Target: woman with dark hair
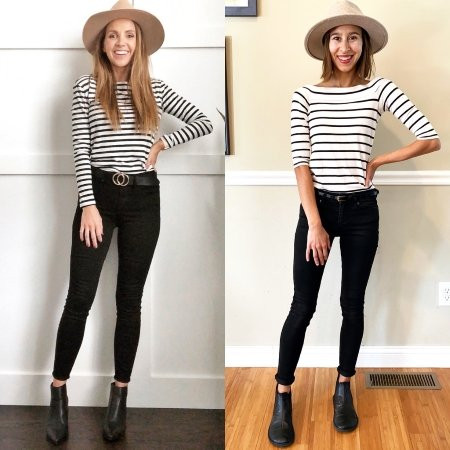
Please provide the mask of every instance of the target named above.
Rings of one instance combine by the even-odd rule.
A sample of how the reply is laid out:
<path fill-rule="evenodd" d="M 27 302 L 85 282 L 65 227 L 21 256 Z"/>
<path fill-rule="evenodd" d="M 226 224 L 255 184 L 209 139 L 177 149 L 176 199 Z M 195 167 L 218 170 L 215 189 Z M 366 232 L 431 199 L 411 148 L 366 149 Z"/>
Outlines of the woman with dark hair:
<path fill-rule="evenodd" d="M 127 0 L 119 0 L 111 10 L 92 15 L 86 23 L 83 32 L 83 39 L 86 49 L 93 55 L 94 63 L 93 75 L 81 76 L 74 85 L 72 112 L 72 132 L 79 200 L 73 223 L 69 290 L 57 334 L 50 408 L 47 427 L 47 439 L 56 445 L 68 438 L 68 402 L 66 385 L 82 342 L 87 317 L 94 299 L 102 266 L 108 250 L 114 228 L 118 227 L 118 244 L 119 264 L 116 295 L 117 318 L 114 341 L 115 374 L 103 428 L 103 437 L 111 441 L 119 439 L 125 433 L 127 385 L 130 379 L 139 340 L 141 301 L 144 286 L 159 235 L 160 223 L 160 208 L 159 185 L 155 166 L 159 152 L 212 132 L 211 122 L 193 105 L 176 93 L 161 80 L 149 78 L 149 56 L 163 44 L 164 31 L 160 21 L 150 13 L 134 9 Z M 187 124 L 180 129 L 156 139 L 155 135 L 163 112 L 173 115 Z"/>
<path fill-rule="evenodd" d="M 295 436 L 292 417 L 291 386 L 302 348 L 306 330 L 315 311 L 320 284 L 331 246 L 335 237 L 340 237 L 342 276 L 340 303 L 343 317 L 340 336 L 339 363 L 333 402 L 334 411 L 333 424 L 338 431 L 351 431 L 358 426 L 358 417 L 354 408 L 349 380 L 356 373 L 355 368 L 364 329 L 364 295 L 378 244 L 378 228 L 379 220 L 377 200 L 378 191 L 372 182 L 375 171 L 382 165 L 402 161 L 440 149 L 439 138 L 429 121 L 393 82 L 381 77 L 370 79 L 373 69 L 373 54 L 381 50 L 387 43 L 387 32 L 381 23 L 364 15 L 355 4 L 344 0 L 336 3 L 327 18 L 313 26 L 306 36 L 305 47 L 310 56 L 323 61 L 322 82 L 316 85 L 306 85 L 294 92 L 292 100 L 291 121 L 291 135 L 292 155 L 301 203 L 294 247 L 294 295 L 290 310 L 281 332 L 278 370 L 275 377 L 277 382 L 273 415 L 268 432 L 270 443 L 280 447 L 288 446 L 294 442 Z M 370 159 L 377 124 L 384 111 L 391 111 L 415 136 L 415 141 L 406 146 Z"/>

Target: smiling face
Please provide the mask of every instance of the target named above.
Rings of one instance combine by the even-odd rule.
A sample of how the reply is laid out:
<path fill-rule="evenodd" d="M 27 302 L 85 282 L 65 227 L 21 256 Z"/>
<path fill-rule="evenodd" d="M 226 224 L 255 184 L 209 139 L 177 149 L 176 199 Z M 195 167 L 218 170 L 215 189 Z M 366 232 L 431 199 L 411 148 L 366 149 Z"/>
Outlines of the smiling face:
<path fill-rule="evenodd" d="M 103 43 L 103 50 L 114 69 L 115 68 L 121 70 L 126 69 L 132 60 L 136 47 L 136 28 L 133 21 L 126 19 L 118 19 L 109 23 L 106 28 L 106 31 Z"/>
<path fill-rule="evenodd" d="M 342 72 L 350 72 L 354 70 L 358 61 L 362 54 L 363 46 L 362 30 L 360 27 L 352 25 L 342 25 L 331 30 L 330 32 L 329 49 L 332 61 L 336 69 Z"/>

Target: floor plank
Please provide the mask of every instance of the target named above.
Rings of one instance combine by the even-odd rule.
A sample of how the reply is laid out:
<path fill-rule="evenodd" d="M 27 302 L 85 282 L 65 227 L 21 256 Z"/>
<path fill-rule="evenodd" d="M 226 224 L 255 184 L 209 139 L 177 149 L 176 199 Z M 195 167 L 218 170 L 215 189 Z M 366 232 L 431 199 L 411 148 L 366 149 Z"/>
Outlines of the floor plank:
<path fill-rule="evenodd" d="M 69 440 L 57 448 L 72 450 L 128 449 L 137 450 L 168 450 L 172 449 L 201 450 L 224 450 L 224 410 L 172 409 L 128 408 L 127 421 L 127 431 L 124 439 L 116 443 L 108 443 L 103 441 L 102 434 L 102 424 L 105 408 L 69 407 Z M 23 450 L 54 449 L 54 446 L 45 441 L 45 427 L 48 408 L 37 406 L 0 406 L 0 450 Z"/>
<path fill-rule="evenodd" d="M 450 369 L 431 368 L 395 369 L 399 371 L 432 371 L 436 373 L 442 386 L 442 390 L 365 389 L 365 372 L 370 371 L 384 371 L 393 369 L 380 369 L 360 368 L 352 379 L 351 384 L 355 407 L 359 417 L 359 427 L 351 433 L 340 433 L 335 430 L 332 423 L 333 413 L 332 399 L 337 373 L 335 368 L 300 368 L 295 372 L 296 380 L 293 386 L 293 418 L 296 434 L 296 441 L 291 448 L 303 450 L 446 450 L 450 450 Z M 275 385 L 273 368 L 226 368 L 225 449 L 230 450 L 262 450 L 275 448 L 268 442 L 267 431 L 272 414 Z"/>

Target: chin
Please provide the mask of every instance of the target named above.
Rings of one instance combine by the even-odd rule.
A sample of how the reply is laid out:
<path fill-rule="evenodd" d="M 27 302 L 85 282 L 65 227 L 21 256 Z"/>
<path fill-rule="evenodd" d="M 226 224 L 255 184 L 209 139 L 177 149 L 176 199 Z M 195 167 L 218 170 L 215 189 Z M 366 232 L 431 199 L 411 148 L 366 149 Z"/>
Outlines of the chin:
<path fill-rule="evenodd" d="M 113 65 L 117 67 L 123 68 L 128 66 L 130 63 L 130 61 L 113 61 Z"/>
<path fill-rule="evenodd" d="M 343 66 L 343 68 L 341 65 L 335 64 L 335 67 L 341 72 L 349 72 L 353 71 L 356 67 L 356 64 L 352 65 L 351 67 L 347 66 Z"/>

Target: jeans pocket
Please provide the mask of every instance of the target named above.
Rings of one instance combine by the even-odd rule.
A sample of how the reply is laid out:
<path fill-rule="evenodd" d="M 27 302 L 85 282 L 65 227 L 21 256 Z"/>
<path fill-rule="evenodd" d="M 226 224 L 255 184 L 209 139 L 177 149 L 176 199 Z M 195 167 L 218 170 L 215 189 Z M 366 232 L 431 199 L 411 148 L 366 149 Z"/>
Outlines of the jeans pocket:
<path fill-rule="evenodd" d="M 360 199 L 356 201 L 356 205 L 358 209 L 369 209 L 374 208 L 378 209 L 378 204 L 376 196 L 370 196 L 372 197 L 367 197 Z"/>

